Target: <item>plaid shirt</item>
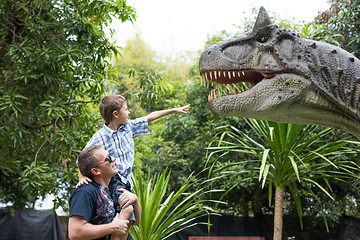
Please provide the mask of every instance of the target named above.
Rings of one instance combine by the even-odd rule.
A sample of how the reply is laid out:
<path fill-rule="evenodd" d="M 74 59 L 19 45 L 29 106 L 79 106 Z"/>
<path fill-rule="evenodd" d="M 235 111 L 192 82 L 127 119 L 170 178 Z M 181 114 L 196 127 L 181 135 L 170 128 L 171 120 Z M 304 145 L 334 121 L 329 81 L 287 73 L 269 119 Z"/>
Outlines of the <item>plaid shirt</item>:
<path fill-rule="evenodd" d="M 148 122 L 147 117 L 143 117 L 132 120 L 129 120 L 127 125 L 121 125 L 118 130 L 119 131 L 114 131 L 105 125 L 97 132 L 93 136 L 87 144 L 85 148 L 94 145 L 100 145 L 110 153 L 110 155 L 116 158 L 115 163 L 118 170 L 118 174 L 120 178 L 125 184 L 129 181 L 132 187 L 131 175 L 131 171 L 133 166 L 134 160 L 134 143 L 133 138 L 138 136 L 149 132 L 148 127 Z"/>

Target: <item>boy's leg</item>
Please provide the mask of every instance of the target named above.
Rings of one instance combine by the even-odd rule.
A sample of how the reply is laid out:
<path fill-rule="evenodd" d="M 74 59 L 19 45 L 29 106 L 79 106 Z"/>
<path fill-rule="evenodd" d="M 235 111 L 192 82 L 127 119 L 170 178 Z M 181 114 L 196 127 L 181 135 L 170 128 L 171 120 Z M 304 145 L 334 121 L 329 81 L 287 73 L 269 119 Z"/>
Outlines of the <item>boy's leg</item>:
<path fill-rule="evenodd" d="M 118 216 L 120 220 L 128 220 L 132 214 L 133 212 L 133 206 L 131 205 L 125 208 L 121 209 L 120 214 Z M 131 227 L 134 221 L 132 220 L 130 220 L 130 221 L 127 232 L 123 235 L 113 236 L 117 238 L 110 238 L 113 240 L 127 240 L 128 235 Z"/>
<path fill-rule="evenodd" d="M 120 214 L 118 216 L 120 220 L 128 220 L 132 214 L 133 212 L 133 206 L 131 205 L 125 208 L 121 209 Z M 112 235 L 111 240 L 127 240 L 129 233 L 130 228 L 133 223 L 133 222 L 131 219 L 130 221 L 127 232 L 124 234 L 119 235 L 113 234 Z"/>
<path fill-rule="evenodd" d="M 124 220 L 129 220 L 130 224 L 128 230 L 131 226 L 135 220 L 135 217 L 133 211 L 133 206 L 131 205 L 123 209 L 120 206 L 118 201 L 119 197 L 119 196 L 123 193 L 116 190 L 121 189 L 125 189 L 127 188 L 127 184 L 122 183 L 116 174 L 112 179 L 110 183 L 110 189 L 114 203 L 115 208 L 117 213 L 118 211 L 119 213 L 119 219 Z M 126 234 L 124 235 L 115 235 L 113 234 L 111 239 L 114 240 L 126 240 L 129 233 L 129 232 L 129 229 Z"/>

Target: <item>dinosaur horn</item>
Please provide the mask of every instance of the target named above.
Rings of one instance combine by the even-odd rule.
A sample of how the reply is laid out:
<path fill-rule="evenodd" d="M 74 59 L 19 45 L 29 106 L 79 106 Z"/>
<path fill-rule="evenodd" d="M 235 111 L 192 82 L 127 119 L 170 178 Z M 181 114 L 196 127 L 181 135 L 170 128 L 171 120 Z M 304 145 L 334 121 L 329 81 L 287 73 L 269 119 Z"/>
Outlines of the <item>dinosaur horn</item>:
<path fill-rule="evenodd" d="M 260 8 L 256 22 L 253 29 L 254 32 L 259 29 L 266 26 L 271 25 L 272 23 L 264 7 L 260 7 Z"/>

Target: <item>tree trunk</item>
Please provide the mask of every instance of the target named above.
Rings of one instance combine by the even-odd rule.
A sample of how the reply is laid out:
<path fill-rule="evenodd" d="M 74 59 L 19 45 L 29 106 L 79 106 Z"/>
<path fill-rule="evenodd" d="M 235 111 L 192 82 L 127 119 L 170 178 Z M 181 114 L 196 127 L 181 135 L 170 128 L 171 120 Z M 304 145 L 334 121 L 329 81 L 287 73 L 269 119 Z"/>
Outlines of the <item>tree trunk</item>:
<path fill-rule="evenodd" d="M 284 190 L 279 188 L 276 188 L 275 197 L 275 204 L 274 223 L 274 231 L 273 240 L 282 240 L 283 220 L 283 198 Z"/>

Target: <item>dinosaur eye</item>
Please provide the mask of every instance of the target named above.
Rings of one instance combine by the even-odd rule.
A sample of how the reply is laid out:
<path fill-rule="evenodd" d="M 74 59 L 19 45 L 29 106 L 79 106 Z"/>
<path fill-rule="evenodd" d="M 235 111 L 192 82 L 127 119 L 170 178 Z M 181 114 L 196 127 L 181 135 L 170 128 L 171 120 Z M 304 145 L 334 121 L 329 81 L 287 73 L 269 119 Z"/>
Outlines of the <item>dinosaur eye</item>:
<path fill-rule="evenodd" d="M 266 43 L 264 42 L 268 41 L 269 37 L 268 39 L 268 36 L 262 35 L 264 36 L 260 36 L 257 41 L 261 43 Z"/>

